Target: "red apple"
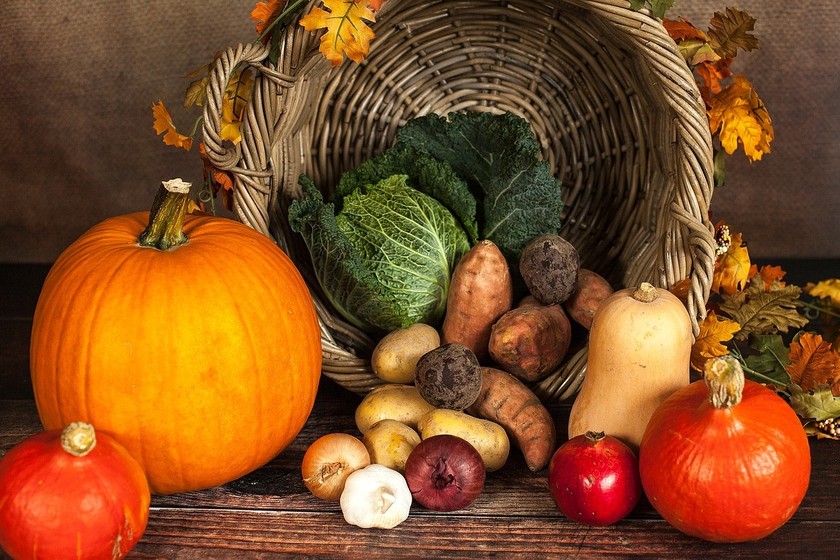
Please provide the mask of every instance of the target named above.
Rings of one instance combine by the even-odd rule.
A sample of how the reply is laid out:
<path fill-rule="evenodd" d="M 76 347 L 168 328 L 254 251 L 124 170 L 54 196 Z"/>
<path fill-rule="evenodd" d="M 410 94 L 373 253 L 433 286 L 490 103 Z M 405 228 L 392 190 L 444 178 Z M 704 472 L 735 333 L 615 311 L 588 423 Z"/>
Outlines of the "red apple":
<path fill-rule="evenodd" d="M 618 439 L 600 432 L 589 432 L 575 437 L 561 445 L 554 454 L 549 465 L 548 483 L 550 491 L 559 510 L 569 518 L 588 525 L 603 526 L 613 524 L 628 515 L 640 500 L 642 489 L 636 455 L 628 446 Z"/>

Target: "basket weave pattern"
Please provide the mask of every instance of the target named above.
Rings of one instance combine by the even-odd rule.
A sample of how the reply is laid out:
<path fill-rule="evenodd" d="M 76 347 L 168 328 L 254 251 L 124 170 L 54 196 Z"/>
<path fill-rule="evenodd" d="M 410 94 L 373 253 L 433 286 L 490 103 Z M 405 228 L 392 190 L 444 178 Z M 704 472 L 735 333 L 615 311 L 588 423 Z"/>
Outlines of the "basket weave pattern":
<path fill-rule="evenodd" d="M 319 36 L 293 24 L 283 31 L 278 65 L 264 64 L 268 50 L 254 43 L 228 49 L 211 75 L 204 121 L 204 140 L 211 162 L 234 175 L 234 207 L 238 220 L 273 238 L 292 257 L 309 284 L 322 323 L 323 373 L 351 391 L 363 394 L 381 383 L 366 358 L 375 341 L 334 314 L 319 290 L 305 246 L 288 227 L 287 212 L 290 201 L 299 196 L 298 175 L 307 173 L 328 197 L 342 172 L 391 146 L 398 128 L 415 115 L 460 111 L 510 111 L 529 120 L 553 173 L 563 180 L 564 215 L 562 235 L 577 247 L 583 266 L 604 275 L 615 286 L 633 286 L 644 280 L 666 288 L 685 278 L 692 279 L 687 304 L 695 332 L 705 312 L 715 259 L 715 243 L 708 217 L 713 181 L 711 138 L 704 108 L 693 77 L 661 23 L 644 11 L 633 11 L 626 0 L 429 0 L 422 2 L 387 0 L 373 27 L 376 34 L 369 56 L 360 66 L 349 62 L 333 69 L 318 51 Z M 229 76 L 241 62 L 259 69 L 242 128 L 242 142 L 235 147 L 220 141 L 221 103 Z M 585 373 L 587 348 L 583 347 L 547 378 L 532 388 L 545 400 L 566 400 L 576 394 Z"/>

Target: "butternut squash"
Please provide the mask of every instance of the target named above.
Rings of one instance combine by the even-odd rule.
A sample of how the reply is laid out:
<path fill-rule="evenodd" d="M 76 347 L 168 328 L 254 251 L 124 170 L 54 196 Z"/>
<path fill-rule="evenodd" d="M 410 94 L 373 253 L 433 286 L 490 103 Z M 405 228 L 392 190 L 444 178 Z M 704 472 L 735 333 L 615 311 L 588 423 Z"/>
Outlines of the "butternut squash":
<path fill-rule="evenodd" d="M 674 392 L 690 383 L 690 353 L 693 340 L 690 319 L 684 306 L 678 298 L 665 289 L 658 289 L 644 281 L 639 287 L 619 290 L 603 301 L 595 314 L 589 337 L 588 362 L 584 380 L 570 412 L 568 435 L 570 439 L 588 431 L 603 432 L 618 438 L 637 451 L 649 419 L 659 404 Z"/>

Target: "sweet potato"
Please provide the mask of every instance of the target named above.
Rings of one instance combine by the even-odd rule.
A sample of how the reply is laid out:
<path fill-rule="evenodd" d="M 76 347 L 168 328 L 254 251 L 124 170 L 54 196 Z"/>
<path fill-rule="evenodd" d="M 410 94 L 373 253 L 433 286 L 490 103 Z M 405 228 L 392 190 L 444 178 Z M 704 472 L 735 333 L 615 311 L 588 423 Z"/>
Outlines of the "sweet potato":
<path fill-rule="evenodd" d="M 550 413 L 535 394 L 517 378 L 496 368 L 482 367 L 482 389 L 477 400 L 468 410 L 470 414 L 498 423 L 504 428 L 510 438 L 521 451 L 530 470 L 536 472 L 547 466 L 556 447 L 556 428 Z"/>
<path fill-rule="evenodd" d="M 614 290 L 606 279 L 590 269 L 580 268 L 576 290 L 572 295 L 563 305 L 570 318 L 588 330 L 590 329 L 595 313 L 601 302 L 612 294 Z"/>
<path fill-rule="evenodd" d="M 509 267 L 502 253 L 492 241 L 484 240 L 477 243 L 461 259 L 453 272 L 441 334 L 442 343 L 458 343 L 470 349 L 480 358 L 486 356 L 491 327 L 499 317 L 513 306 L 513 288 Z"/>
<path fill-rule="evenodd" d="M 556 303 L 551 305 L 528 305 L 516 308 L 506 313 L 493 325 L 488 346 L 490 355 L 497 364 L 504 370 L 527 382 L 538 381 L 554 371 L 562 362 L 570 347 L 572 334 L 571 325 L 562 307 Z"/>

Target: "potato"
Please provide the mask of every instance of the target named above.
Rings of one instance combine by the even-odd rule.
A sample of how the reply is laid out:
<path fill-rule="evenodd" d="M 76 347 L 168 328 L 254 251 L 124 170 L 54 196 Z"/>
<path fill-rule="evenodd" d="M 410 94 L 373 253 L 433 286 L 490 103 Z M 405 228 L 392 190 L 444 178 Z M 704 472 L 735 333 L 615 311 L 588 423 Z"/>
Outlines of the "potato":
<path fill-rule="evenodd" d="M 436 329 L 426 324 L 417 323 L 405 328 L 396 330 L 385 335 L 375 347 L 371 359 L 372 371 L 385 382 L 392 383 L 410 384 L 414 382 L 415 369 L 418 358 L 441 345 L 440 337 Z"/>
<path fill-rule="evenodd" d="M 412 385 L 394 384 L 387 384 L 376 388 L 367 394 L 356 408 L 355 415 L 355 420 L 358 430 L 364 435 L 376 422 L 386 419 L 397 420 L 415 429 L 424 414 L 435 408 L 422 397 L 416 387 Z"/>
<path fill-rule="evenodd" d="M 580 258 L 578 252 L 572 244 L 557 234 L 545 234 L 532 239 L 523 250 L 520 257 L 520 273 L 530 293 L 545 304 L 562 303 L 570 297 L 576 288 L 580 266 Z"/>
<path fill-rule="evenodd" d="M 477 399 L 481 386 L 481 366 L 476 356 L 468 347 L 455 343 L 448 343 L 441 346 L 425 354 L 418 360 L 415 372 L 415 383 L 422 397 L 436 407 L 462 410 L 469 406 Z"/>
<path fill-rule="evenodd" d="M 554 371 L 564 360 L 571 343 L 572 334 L 571 325 L 562 307 L 556 303 L 551 305 L 528 305 L 516 308 L 505 314 L 493 327 L 489 344 L 489 352 L 494 361 L 504 370 L 527 382 L 538 381 Z"/>
<path fill-rule="evenodd" d="M 413 428 L 399 421 L 389 419 L 385 419 L 377 422 L 365 433 L 362 440 L 370 456 L 371 462 L 385 466 L 404 474 L 406 461 L 413 448 L 421 442 L 421 437 Z"/>
<path fill-rule="evenodd" d="M 421 438 L 425 440 L 435 435 L 447 434 L 459 437 L 467 441 L 479 452 L 485 465 L 486 471 L 494 471 L 499 469 L 506 463 L 510 450 L 510 441 L 504 428 L 496 422 L 475 417 L 463 412 L 440 408 L 431 411 L 424 415 L 418 425 Z"/>
<path fill-rule="evenodd" d="M 461 259 L 453 271 L 447 302 L 446 312 L 441 329 L 441 338 L 443 343 L 458 343 L 468 348 L 480 358 L 485 357 L 492 324 L 513 305 L 513 285 L 509 267 L 505 258 L 498 247 L 491 240 L 482 240 L 472 247 Z"/>
<path fill-rule="evenodd" d="M 596 310 L 603 300 L 610 296 L 614 291 L 610 284 L 600 275 L 588 269 L 582 268 L 579 270 L 577 287 L 572 296 L 563 304 L 569 316 L 573 320 L 588 330 L 591 326 Z"/>

